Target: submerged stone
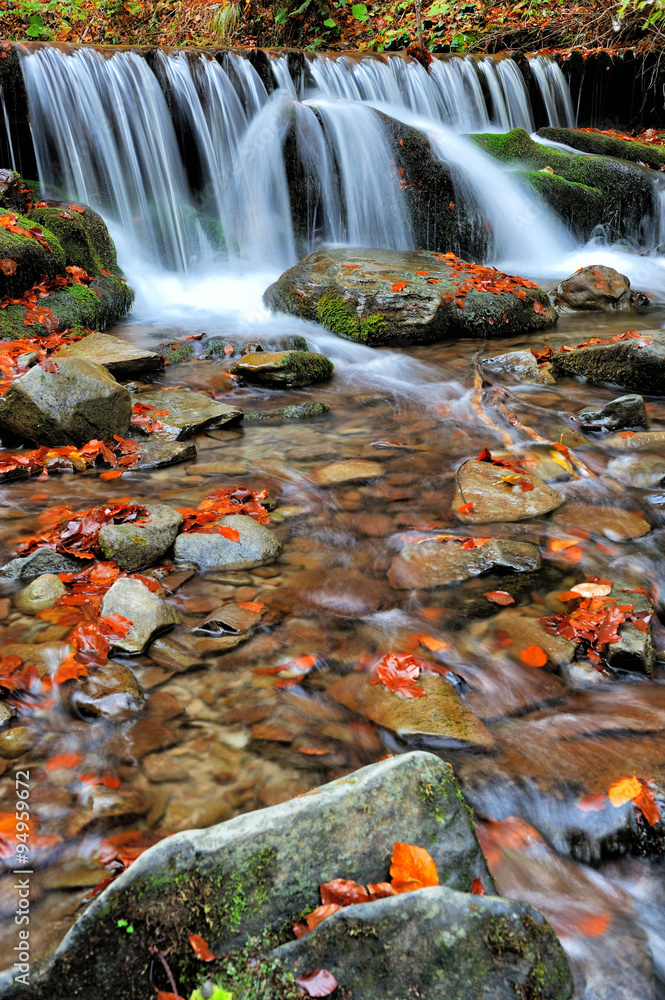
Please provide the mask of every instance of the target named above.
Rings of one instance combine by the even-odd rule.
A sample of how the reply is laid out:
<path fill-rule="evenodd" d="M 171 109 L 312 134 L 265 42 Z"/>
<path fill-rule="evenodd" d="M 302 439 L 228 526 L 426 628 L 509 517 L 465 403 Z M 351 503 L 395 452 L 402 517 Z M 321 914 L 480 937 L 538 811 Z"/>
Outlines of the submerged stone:
<path fill-rule="evenodd" d="M 151 440 L 173 441 L 185 439 L 197 433 L 239 423 L 243 416 L 243 412 L 240 408 L 216 401 L 205 395 L 185 388 L 165 391 L 159 390 L 144 392 L 132 397 L 133 402 L 148 406 L 161 415 L 155 417 L 154 421 L 163 425 L 152 430 L 149 434 Z M 136 429 L 142 433 L 148 433 L 139 425 Z M 147 411 L 146 416 L 151 418 L 151 412 Z"/>
<path fill-rule="evenodd" d="M 45 969 L 31 977 L 31 984 L 52 1000 L 68 1000 L 73 994 L 91 998 L 105 992 L 112 973 L 115 991 L 124 998 L 147 996 L 152 990 L 145 945 L 156 925 L 170 946 L 169 965 L 178 970 L 179 991 L 187 997 L 200 980 L 201 967 L 182 929 L 193 930 L 192 914 L 205 914 L 206 942 L 216 955 L 242 945 L 248 936 L 280 930 L 320 904 L 319 884 L 340 877 L 366 884 L 387 880 L 395 841 L 425 845 L 436 865 L 441 884 L 468 894 L 474 878 L 481 878 L 486 891 L 494 889 L 470 819 L 449 766 L 430 753 L 416 752 L 397 756 L 362 769 L 280 805 L 242 815 L 206 830 L 187 830 L 167 838 L 145 852 L 88 906 Z M 119 920 L 134 928 L 128 935 Z M 470 908 L 477 898 L 467 895 Z M 123 961 L 116 961 L 121 948 Z"/>
<path fill-rule="evenodd" d="M 283 351 L 281 352 L 258 352 L 246 355 L 240 360 L 232 370 L 232 374 L 240 375 L 249 382 L 270 386 L 299 387 L 329 380 L 334 372 L 334 365 L 325 355 L 304 351 Z"/>
<path fill-rule="evenodd" d="M 532 351 L 526 350 L 512 351 L 504 354 L 482 358 L 481 364 L 491 367 L 499 368 L 515 376 L 519 381 L 536 384 L 554 384 L 556 380 L 550 370 L 551 366 L 547 363 L 539 365 Z"/>
<path fill-rule="evenodd" d="M 84 360 L 64 358 L 57 362 L 58 372 L 47 371 L 37 365 L 11 384 L 0 401 L 0 425 L 22 438 L 47 446 L 81 445 L 93 439 L 112 440 L 114 435 L 125 436 L 129 426 L 131 414 L 131 401 L 129 393 L 102 367 Z"/>
<path fill-rule="evenodd" d="M 342 991 L 354 1000 L 391 1000 L 411 996 L 457 1000 L 477 1000 L 480 996 L 500 1000 L 513 1000 L 517 997 L 545 1000 L 565 1000 L 572 996 L 573 984 L 564 950 L 544 916 L 527 903 L 490 896 L 473 897 L 439 885 L 341 909 L 321 923 L 313 932 L 272 952 L 296 977 L 322 967 L 334 975 Z"/>
<path fill-rule="evenodd" d="M 403 698 L 392 692 L 382 684 L 372 682 L 377 679 L 368 673 L 354 672 L 336 681 L 326 689 L 326 695 L 358 714 L 366 717 L 377 725 L 390 730 L 411 743 L 438 747 L 489 750 L 494 747 L 494 737 L 466 706 L 452 684 L 442 677 L 421 674 L 417 682 L 427 693 L 427 697 Z"/>
<path fill-rule="evenodd" d="M 148 440 L 140 443 L 139 460 L 131 467 L 131 471 L 149 470 L 195 459 L 197 454 L 196 447 L 193 442 L 179 442 L 157 441 Z"/>
<path fill-rule="evenodd" d="M 67 591 L 59 576 L 52 573 L 45 573 L 33 580 L 14 598 L 15 607 L 24 614 L 35 615 L 41 611 L 53 606 L 59 598 Z"/>
<path fill-rule="evenodd" d="M 134 375 L 157 371 L 164 367 L 164 360 L 162 356 L 141 348 L 117 337 L 101 333 L 91 333 L 80 341 L 61 347 L 56 353 L 57 357 L 66 356 L 83 359 L 102 366 L 116 378 L 126 378 Z"/>
<path fill-rule="evenodd" d="M 122 664 L 110 662 L 102 667 L 89 667 L 87 676 L 74 686 L 69 697 L 70 703 L 76 714 L 85 719 L 104 719 L 115 722 L 124 721 L 143 709 L 146 695 L 131 670 Z"/>
<path fill-rule="evenodd" d="M 467 549 L 463 548 L 463 540 L 431 538 L 415 543 L 407 543 L 393 559 L 388 574 L 390 585 L 396 589 L 433 589 L 469 579 L 498 567 L 511 569 L 518 572 L 530 572 L 541 567 L 541 559 L 538 547 L 531 543 L 491 537 L 482 544 Z"/>
<path fill-rule="evenodd" d="M 280 409 L 257 412 L 246 413 L 244 418 L 245 422 L 256 422 L 271 421 L 280 422 L 286 420 L 304 420 L 327 416 L 330 412 L 330 406 L 319 402 L 287 406 Z"/>
<path fill-rule="evenodd" d="M 315 252 L 285 272 L 265 293 L 264 302 L 269 308 L 317 321 L 338 336 L 374 346 L 428 342 L 463 336 L 488 336 L 542 329 L 556 322 L 557 314 L 546 293 L 537 288 L 515 287 L 520 293 L 479 290 L 473 283 L 480 277 L 474 266 L 443 255 L 386 250 L 327 247 Z M 502 277 L 497 272 L 486 269 L 481 276 L 487 282 L 496 282 Z"/>
<path fill-rule="evenodd" d="M 134 572 L 152 565 L 158 561 L 172 545 L 183 522 L 182 516 L 174 509 L 166 505 L 148 505 L 146 509 L 151 519 L 146 523 L 106 524 L 100 529 L 98 539 L 103 558 L 116 562 L 121 569 L 127 572 Z"/>
<path fill-rule="evenodd" d="M 385 473 L 383 467 L 380 463 L 369 460 L 351 459 L 332 463 L 314 470 L 312 477 L 318 485 L 328 486 L 360 480 L 374 479 L 380 477 Z"/>
<path fill-rule="evenodd" d="M 565 500 L 560 493 L 531 473 L 523 472 L 512 474 L 511 470 L 488 462 L 469 460 L 460 467 L 457 474 L 457 489 L 451 506 L 461 521 L 469 524 L 506 521 L 518 521 L 543 515 L 560 506 Z M 526 481 L 533 488 L 524 490 L 519 480 Z M 465 509 L 467 504 L 473 504 L 470 510 Z"/>

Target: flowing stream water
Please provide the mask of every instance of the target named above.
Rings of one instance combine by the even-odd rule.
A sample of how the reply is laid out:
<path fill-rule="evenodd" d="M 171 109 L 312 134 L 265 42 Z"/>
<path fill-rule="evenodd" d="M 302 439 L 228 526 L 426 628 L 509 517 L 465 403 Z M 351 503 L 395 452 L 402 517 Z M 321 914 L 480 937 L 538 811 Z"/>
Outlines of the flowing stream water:
<path fill-rule="evenodd" d="M 76 720 L 56 702 L 34 710 L 35 744 L 24 758 L 41 778 L 32 793 L 41 831 L 61 839 L 41 857 L 33 935 L 38 957 L 56 945 L 81 905 L 83 895 L 107 873 L 97 861 L 102 838 L 130 828 L 163 833 L 204 826 L 289 798 L 407 745 L 324 695 L 331 679 L 366 655 L 382 654 L 425 632 L 450 645 L 440 658 L 452 671 L 466 704 L 493 734 L 496 750 L 488 755 L 445 742 L 432 748 L 451 761 L 478 816 L 499 891 L 534 903 L 550 918 L 572 961 L 578 998 L 616 1000 L 665 997 L 665 879 L 660 860 L 627 852 L 615 827 L 586 826 L 579 800 L 605 790 L 621 774 L 665 778 L 665 696 L 659 667 L 653 680 L 624 673 L 585 687 L 523 665 L 499 639 L 513 617 L 540 618 L 547 598 L 579 580 L 582 569 L 551 553 L 545 573 L 515 608 L 478 612 L 478 597 L 502 582 L 495 576 L 469 581 L 444 598 L 432 590 L 405 597 L 387 587 L 386 576 L 399 534 L 415 527 L 446 528 L 458 463 L 499 442 L 474 405 L 473 366 L 479 355 L 528 345 L 526 337 L 379 351 L 339 339 L 315 324 L 268 313 L 261 294 L 298 257 L 324 243 L 412 249 L 412 227 L 380 112 L 418 129 L 428 138 L 434 156 L 448 163 L 489 225 L 488 262 L 550 286 L 585 263 L 608 263 L 664 303 L 665 261 L 642 246 L 607 246 L 601 235 L 582 247 L 522 182 L 464 137 L 464 132 L 533 128 L 536 119 L 521 72 L 511 59 L 435 59 L 431 73 L 401 58 L 314 56 L 302 64 L 274 55 L 269 87 L 246 57 L 229 52 L 217 61 L 204 54 L 71 51 L 43 47 L 21 56 L 42 193 L 82 200 L 103 213 L 118 247 L 120 263 L 137 295 L 131 316 L 110 332 L 150 347 L 168 338 L 197 335 L 268 346 L 297 334 L 336 363 L 336 377 L 321 388 L 291 392 L 232 387 L 225 358 L 194 358 L 166 370 L 161 382 L 212 392 L 250 412 L 312 399 L 331 404 L 331 417 L 316 423 L 255 423 L 197 438 L 198 462 L 219 469 L 213 477 L 185 465 L 104 484 L 104 496 L 194 506 L 212 487 L 240 482 L 277 497 L 277 529 L 285 550 L 277 563 L 249 572 L 188 578 L 169 597 L 185 625 L 180 651 L 141 656 L 130 663 L 149 696 L 145 715 L 120 725 Z M 583 570 L 658 589 L 662 575 L 663 490 L 604 474 L 612 455 L 594 439 L 575 447 L 597 478 L 561 479 L 567 503 L 555 523 L 537 519 L 511 526 L 511 536 L 540 541 L 563 535 L 583 547 Z M 51 505 L 87 507 L 100 502 L 100 480 L 85 476 L 6 487 L 0 518 L 0 542 L 8 554 L 19 537 L 35 532 L 39 512 Z M 582 406 L 612 399 L 612 391 L 566 380 L 553 386 L 510 385 L 521 421 L 549 440 L 574 442 L 572 415 Z M 220 657 L 198 648 L 185 631 L 225 600 L 261 601 L 281 615 L 281 623 Z M 562 315 L 554 336 L 567 343 L 662 327 L 665 311 L 656 305 L 644 316 Z M 531 60 L 532 74 L 548 123 L 573 126 L 575 110 L 558 64 L 542 56 Z M 380 461 L 384 475 L 374 484 L 322 489 L 310 477 L 315 466 L 346 457 Z M 122 784 L 92 802 L 72 772 L 45 772 L 41 762 L 60 753 L 82 753 L 84 771 L 111 770 Z M 62 643 L 68 629 L 11 614 L 6 602 L 3 643 Z M 288 182 L 288 148 L 294 134 L 309 195 L 306 230 L 294 228 Z M 278 690 L 265 669 L 307 653 L 317 654 L 317 669 L 292 689 Z M 611 516 L 616 509 L 644 512 L 653 530 L 642 538 L 620 538 Z M 652 428 L 665 428 L 665 403 L 655 398 L 648 405 Z M 525 434 L 513 430 L 515 447 L 539 452 Z M 0 900 L 13 906 L 10 879 L 0 882 Z M 591 503 L 605 511 L 604 523 L 592 523 Z M 507 416 L 496 409 L 492 419 L 509 431 Z"/>

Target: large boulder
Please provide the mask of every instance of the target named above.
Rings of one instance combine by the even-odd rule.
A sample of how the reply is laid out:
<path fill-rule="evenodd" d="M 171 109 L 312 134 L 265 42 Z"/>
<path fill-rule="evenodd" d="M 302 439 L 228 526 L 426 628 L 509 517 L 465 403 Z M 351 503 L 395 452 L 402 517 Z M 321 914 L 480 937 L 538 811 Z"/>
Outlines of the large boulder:
<path fill-rule="evenodd" d="M 202 573 L 216 569 L 240 570 L 258 566 L 275 560 L 281 551 L 281 544 L 273 532 L 248 515 L 228 515 L 219 521 L 220 525 L 235 529 L 239 535 L 237 542 L 217 533 L 197 532 L 182 532 L 176 539 L 174 550 L 176 560 L 195 564 Z"/>
<path fill-rule="evenodd" d="M 565 954 L 551 927 L 540 913 L 527 903 L 494 897 L 473 898 L 440 885 L 342 909 L 322 923 L 314 932 L 273 952 L 298 977 L 322 967 L 334 975 L 348 1000 L 392 1000 L 414 996 L 437 1000 L 475 1000 L 483 996 L 495 1000 L 514 1000 L 519 997 L 547 1000 L 565 1000 L 572 996 L 572 979 Z"/>
<path fill-rule="evenodd" d="M 203 431 L 236 424 L 243 418 L 243 412 L 240 408 L 220 402 L 200 393 L 184 388 L 171 390 L 152 390 L 133 397 L 134 402 L 150 408 L 145 415 L 150 419 L 152 411 L 161 414 L 152 421 L 158 425 L 148 432 L 152 440 L 181 440 Z M 143 427 L 139 425 L 137 429 L 142 432 Z"/>
<path fill-rule="evenodd" d="M 74 994 L 82 1000 L 97 1000 L 111 981 L 122 1000 L 145 1000 L 152 990 L 146 942 L 169 949 L 168 964 L 177 971 L 179 992 L 187 997 L 200 980 L 201 966 L 187 940 L 190 933 L 202 934 L 215 955 L 242 945 L 248 936 L 275 930 L 283 943 L 291 938 L 290 923 L 319 904 L 319 884 L 339 877 L 365 884 L 387 881 L 394 842 L 423 845 L 434 859 L 441 885 L 469 894 L 475 878 L 480 878 L 487 893 L 494 891 L 468 810 L 461 797 L 449 765 L 429 753 L 415 752 L 384 760 L 285 803 L 237 817 L 210 829 L 180 832 L 149 849 L 96 898 L 71 929 L 48 967 L 31 977 L 31 988 L 53 1000 L 68 1000 Z M 489 932 L 497 953 L 510 951 L 511 941 L 522 941 L 523 929 L 506 922 Z M 551 942 L 550 931 L 537 914 L 528 911 L 546 941 Z M 466 896 L 469 913 L 478 898 Z M 428 920 L 422 919 L 422 937 L 427 936 Z M 542 951 L 542 959 L 549 965 L 548 951 Z M 526 912 L 511 902 L 514 912 Z"/>
<path fill-rule="evenodd" d="M 160 370 L 164 367 L 164 360 L 162 356 L 114 336 L 97 332 L 90 334 L 77 342 L 62 346 L 56 353 L 56 357 L 67 356 L 87 360 L 102 366 L 115 377 L 126 378 Z"/>
<path fill-rule="evenodd" d="M 603 265 L 591 265 L 581 268 L 565 279 L 557 286 L 555 295 L 557 306 L 571 310 L 613 311 L 630 308 L 633 303 L 648 304 L 648 300 L 643 303 L 631 290 L 629 278 L 610 267 Z"/>
<path fill-rule="evenodd" d="M 99 532 L 98 541 L 104 559 L 114 560 L 125 572 L 134 572 L 152 565 L 158 561 L 172 545 L 183 522 L 183 517 L 174 509 L 166 505 L 151 505 L 146 507 L 151 519 L 145 524 L 104 524 Z"/>
<path fill-rule="evenodd" d="M 490 522 L 513 522 L 543 515 L 560 506 L 564 501 L 563 495 L 531 473 L 522 471 L 514 474 L 509 468 L 486 461 L 470 460 L 462 465 L 457 473 L 457 487 L 452 506 L 460 520 L 470 524 Z"/>
<path fill-rule="evenodd" d="M 610 432 L 630 428 L 646 429 L 648 425 L 647 415 L 644 400 L 641 395 L 635 394 L 618 396 L 601 407 L 586 407 L 579 411 L 577 417 L 580 424 L 585 430 Z"/>
<path fill-rule="evenodd" d="M 13 382 L 0 400 L 0 426 L 23 438 L 47 446 L 80 445 L 93 439 L 112 440 L 114 435 L 125 436 L 131 419 L 131 400 L 129 392 L 122 386 L 102 367 L 83 360 L 64 358 L 57 363 L 57 371 L 47 371 L 37 364 L 20 378 Z"/>
<path fill-rule="evenodd" d="M 613 384 L 625 389 L 645 394 L 660 395 L 665 394 L 665 336 L 650 331 L 646 334 L 626 339 L 613 339 L 598 343 L 589 342 L 570 349 L 554 351 L 548 362 L 557 377 L 568 376 L 582 378 L 588 382 Z"/>
<path fill-rule="evenodd" d="M 548 327 L 556 323 L 557 315 L 546 293 L 533 284 L 478 265 L 466 264 L 454 256 L 372 249 L 327 247 L 318 250 L 285 272 L 265 293 L 264 302 L 270 308 L 316 321 L 340 337 L 374 346 L 430 342 L 455 337 L 483 337 L 527 332 Z"/>

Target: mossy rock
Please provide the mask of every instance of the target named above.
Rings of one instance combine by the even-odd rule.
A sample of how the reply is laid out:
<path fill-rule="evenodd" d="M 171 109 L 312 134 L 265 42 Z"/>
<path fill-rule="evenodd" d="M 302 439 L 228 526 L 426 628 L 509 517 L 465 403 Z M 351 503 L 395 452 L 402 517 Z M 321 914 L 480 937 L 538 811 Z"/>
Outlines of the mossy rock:
<path fill-rule="evenodd" d="M 82 332 L 91 329 L 102 330 L 122 318 L 130 309 L 135 294 L 119 277 L 99 276 L 89 285 L 71 285 L 57 290 L 41 301 L 43 306 L 51 310 L 58 319 L 59 330 L 78 329 Z M 47 336 L 49 332 L 40 322 L 30 326 L 24 324 L 25 307 L 21 305 L 12 305 L 0 311 L 0 339 L 21 339 L 26 337 Z"/>
<path fill-rule="evenodd" d="M 42 225 L 31 216 L 19 215 L 15 224 L 20 227 L 28 230 L 37 225 L 43 230 L 43 238 L 48 243 L 49 250 L 34 238 L 11 232 L 5 228 L 0 228 L 0 259 L 8 259 L 16 261 L 17 269 L 14 275 L 8 276 L 0 271 L 0 297 L 20 297 L 23 292 L 44 276 L 51 278 L 59 274 L 64 274 L 67 262 L 65 251 L 56 235 Z M 0 217 L 8 214 L 8 210 L 0 209 Z"/>
<path fill-rule="evenodd" d="M 560 176 L 543 171 L 515 170 L 515 176 L 522 178 L 546 202 L 553 213 L 557 215 L 578 238 L 585 241 L 590 238 L 595 227 L 604 224 L 606 209 L 605 197 L 602 190 L 567 180 Z"/>
<path fill-rule="evenodd" d="M 519 296 L 507 291 L 482 291 L 472 286 L 467 294 L 460 291 L 462 286 L 479 278 L 495 281 L 501 277 L 497 271 L 482 271 L 455 259 L 446 261 L 432 253 L 418 253 L 387 250 L 324 247 L 285 272 L 264 294 L 264 303 L 270 308 L 316 321 L 340 337 L 373 346 L 406 345 L 462 337 L 483 337 L 521 333 L 550 326 L 556 322 L 557 314 L 546 293 L 537 287 L 525 288 L 515 279 Z"/>
<path fill-rule="evenodd" d="M 277 387 L 288 386 L 296 387 L 309 385 L 329 380 L 334 372 L 334 366 L 331 360 L 324 355 L 306 351 L 262 352 L 245 355 L 232 370 L 232 374 L 240 375 L 248 382 Z"/>
<path fill-rule="evenodd" d="M 644 164 L 656 170 L 665 165 L 665 146 L 651 145 L 637 141 L 626 140 L 596 132 L 591 132 L 581 129 L 554 127 L 543 127 L 537 131 L 537 135 L 551 141 L 564 144 L 586 153 L 613 157 Z"/>
<path fill-rule="evenodd" d="M 105 270 L 117 275 L 118 269 L 116 250 L 105 223 L 98 213 L 86 206 L 83 213 L 69 209 L 69 202 L 51 203 L 46 207 L 33 209 L 28 217 L 35 223 L 56 236 L 64 251 L 66 265 L 83 267 L 88 273 L 96 276 Z M 66 213 L 69 218 L 63 218 L 61 213 Z"/>
<path fill-rule="evenodd" d="M 653 177 L 647 168 L 621 159 L 571 154 L 534 142 L 525 130 L 518 128 L 503 134 L 485 133 L 468 136 L 486 152 L 500 161 L 531 172 L 538 172 L 549 166 L 554 173 L 543 172 L 541 181 L 534 182 L 532 177 L 528 178 L 532 186 L 539 185 L 539 192 L 563 219 L 569 219 L 573 214 L 575 204 L 583 205 L 579 232 L 585 232 L 598 207 L 598 191 L 602 196 L 604 204 L 601 222 L 606 227 L 609 239 L 638 238 L 645 216 L 652 216 L 656 210 Z M 576 187 L 562 188 L 560 179 L 565 180 Z M 558 197 L 564 198 L 564 208 L 557 204 Z M 591 189 L 585 199 L 581 187 Z M 552 184 L 552 192 L 546 193 L 546 184 Z"/>
<path fill-rule="evenodd" d="M 161 343 L 155 348 L 156 352 L 164 357 L 166 365 L 170 365 L 180 363 L 188 359 L 193 356 L 193 350 L 190 344 L 175 339 Z"/>

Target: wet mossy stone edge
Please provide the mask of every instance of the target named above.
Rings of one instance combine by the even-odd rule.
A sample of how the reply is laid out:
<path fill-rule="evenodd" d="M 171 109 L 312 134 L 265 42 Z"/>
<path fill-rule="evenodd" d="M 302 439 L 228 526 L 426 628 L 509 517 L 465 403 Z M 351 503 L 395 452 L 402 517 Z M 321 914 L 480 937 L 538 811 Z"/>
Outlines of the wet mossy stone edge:
<path fill-rule="evenodd" d="M 376 249 L 323 247 L 286 271 L 263 295 L 267 308 L 315 321 L 342 338 L 373 346 L 409 345 L 462 337 L 486 337 L 528 332 L 551 327 L 559 317 L 545 290 L 537 288 L 524 289 L 524 300 L 513 294 L 471 290 L 464 297 L 461 308 L 454 299 L 447 301 L 442 296 L 456 296 L 465 279 L 477 277 L 470 267 L 455 272 L 432 253 Z"/>
<path fill-rule="evenodd" d="M 415 751 L 371 765 L 288 802 L 234 818 L 211 829 L 178 833 L 149 849 L 92 902 L 67 935 L 51 961 L 35 972 L 28 990 L 16 985 L 5 996 L 49 995 L 49 1000 L 77 997 L 98 1000 L 111 982 L 116 993 L 127 1000 L 144 1000 L 151 992 L 149 947 L 170 948 L 168 961 L 182 990 L 187 997 L 204 973 L 187 940 L 190 933 L 201 933 L 215 954 L 242 948 L 248 937 L 271 931 L 274 945 L 292 940 L 291 923 L 320 904 L 319 884 L 340 877 L 366 884 L 387 881 L 394 842 L 416 843 L 427 849 L 435 861 L 441 884 L 468 894 L 474 878 L 480 878 L 489 894 L 495 890 L 477 840 L 471 813 L 460 792 L 450 766 L 431 753 Z"/>

